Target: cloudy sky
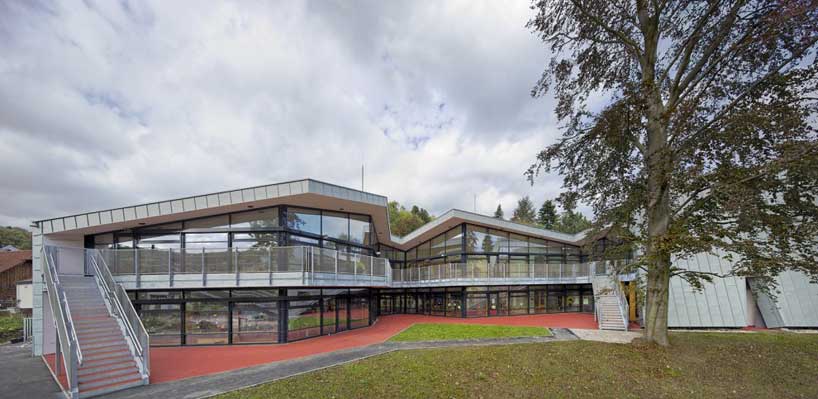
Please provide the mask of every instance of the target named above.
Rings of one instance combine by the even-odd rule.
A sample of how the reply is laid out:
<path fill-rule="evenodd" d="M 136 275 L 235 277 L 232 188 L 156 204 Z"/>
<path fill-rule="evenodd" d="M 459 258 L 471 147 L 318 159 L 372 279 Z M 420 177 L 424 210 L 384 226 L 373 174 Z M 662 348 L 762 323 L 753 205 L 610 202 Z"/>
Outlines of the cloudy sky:
<path fill-rule="evenodd" d="M 477 194 L 477 212 L 491 213 L 500 202 L 508 215 L 519 197 L 530 194 L 537 204 L 561 191 L 558 176 L 544 176 L 532 187 L 522 176 L 538 150 L 559 137 L 550 99 L 532 99 L 529 93 L 549 58 L 545 47 L 523 26 L 532 14 L 528 2 L 391 2 L 303 1 L 226 3 L 167 1 L 94 1 L 58 3 L 15 0 L 0 3 L 0 224 L 26 226 L 34 219 L 308 177 L 360 189 L 360 164 L 366 164 L 365 189 L 408 204 L 419 204 L 437 215 L 453 207 L 472 211 Z"/>

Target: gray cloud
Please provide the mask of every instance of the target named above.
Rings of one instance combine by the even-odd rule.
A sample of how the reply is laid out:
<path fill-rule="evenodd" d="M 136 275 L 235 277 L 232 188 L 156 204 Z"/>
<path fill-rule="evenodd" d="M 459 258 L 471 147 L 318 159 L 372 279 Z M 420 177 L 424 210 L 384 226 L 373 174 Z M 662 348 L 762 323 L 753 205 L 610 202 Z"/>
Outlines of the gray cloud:
<path fill-rule="evenodd" d="M 25 225 L 38 218 L 304 177 L 358 187 L 361 162 L 367 165 L 367 189 L 439 213 L 453 207 L 472 210 L 476 194 L 479 212 L 491 213 L 499 202 L 510 212 L 519 196 L 530 195 L 538 202 L 560 192 L 560 178 L 546 175 L 532 188 L 522 175 L 538 150 L 558 137 L 549 99 L 532 99 L 528 94 L 546 62 L 546 49 L 523 27 L 530 14 L 527 4 L 452 2 L 295 2 L 271 3 L 130 2 L 36 3 L 19 1 L 0 4 L 0 138 L 4 145 L 0 147 L 0 224 Z"/>

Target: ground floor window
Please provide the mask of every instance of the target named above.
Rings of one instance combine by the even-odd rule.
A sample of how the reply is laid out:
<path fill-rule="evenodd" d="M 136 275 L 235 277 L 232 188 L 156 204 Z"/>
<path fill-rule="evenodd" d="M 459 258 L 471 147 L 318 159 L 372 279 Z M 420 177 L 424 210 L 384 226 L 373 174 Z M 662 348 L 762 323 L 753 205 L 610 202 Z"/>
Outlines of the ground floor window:
<path fill-rule="evenodd" d="M 507 286 L 482 286 L 400 290 L 392 289 L 379 292 L 379 314 L 416 313 L 438 316 L 457 317 L 483 317 L 517 315 L 568 312 L 593 312 L 594 306 L 592 286 L 588 284 L 573 285 Z"/>
<path fill-rule="evenodd" d="M 369 326 L 371 322 L 371 289 L 319 289 L 299 288 L 295 289 L 265 289 L 133 291 L 129 293 L 151 337 L 151 346 L 245 344 L 274 343 L 287 342 Z"/>

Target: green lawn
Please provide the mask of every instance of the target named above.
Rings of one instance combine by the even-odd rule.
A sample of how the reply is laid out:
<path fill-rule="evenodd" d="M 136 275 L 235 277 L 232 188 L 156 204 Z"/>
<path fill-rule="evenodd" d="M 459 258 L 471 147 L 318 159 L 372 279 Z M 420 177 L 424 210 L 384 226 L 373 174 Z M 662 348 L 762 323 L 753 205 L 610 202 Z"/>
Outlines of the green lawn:
<path fill-rule="evenodd" d="M 404 342 L 407 341 L 431 341 L 475 339 L 498 338 L 521 337 L 538 336 L 550 336 L 551 334 L 547 328 L 539 327 L 527 327 L 484 325 L 454 324 L 442 324 L 420 323 L 411 326 L 402 332 L 392 337 L 390 341 Z"/>
<path fill-rule="evenodd" d="M 0 344 L 14 338 L 18 338 L 22 336 L 23 318 L 18 314 L 0 314 Z"/>
<path fill-rule="evenodd" d="M 663 398 L 725 397 L 730 398 L 818 398 L 818 335 L 778 333 L 730 334 L 720 333 L 678 333 L 671 336 L 673 346 L 667 349 L 652 346 L 611 344 L 583 341 L 575 341 L 483 347 L 463 347 L 395 352 L 274 382 L 224 395 L 219 399 L 258 398 L 528 398 L 559 397 L 589 398 L 606 397 Z"/>

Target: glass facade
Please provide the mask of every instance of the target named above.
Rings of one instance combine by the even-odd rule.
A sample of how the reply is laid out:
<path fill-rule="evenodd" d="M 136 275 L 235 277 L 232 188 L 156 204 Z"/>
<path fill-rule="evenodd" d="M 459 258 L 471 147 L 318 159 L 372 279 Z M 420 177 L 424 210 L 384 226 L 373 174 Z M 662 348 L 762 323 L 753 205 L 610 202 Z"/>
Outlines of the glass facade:
<path fill-rule="evenodd" d="M 248 344 L 287 342 L 369 326 L 373 318 L 370 310 L 371 290 L 364 288 L 313 289 L 309 288 L 287 289 L 247 289 L 214 290 L 136 291 L 128 292 L 150 335 L 152 346 Z"/>
<path fill-rule="evenodd" d="M 167 274 L 169 267 L 174 274 L 197 273 L 237 273 L 301 271 L 299 260 L 277 262 L 271 267 L 264 259 L 270 248 L 289 246 L 309 246 L 339 250 L 338 254 L 328 250 L 311 252 L 317 260 L 315 271 L 355 276 L 368 273 L 372 265 L 361 255 L 373 255 L 390 260 L 393 281 L 399 281 L 402 275 L 429 273 L 429 265 L 468 264 L 474 279 L 503 277 L 523 279 L 529 276 L 561 278 L 560 269 L 548 265 L 570 265 L 585 262 L 588 258 L 578 246 L 466 223 L 455 226 L 403 250 L 378 243 L 375 228 L 370 216 L 344 212 L 281 205 L 91 236 L 93 247 L 102 248 L 169 250 L 140 256 L 135 263 L 130 251 L 122 251 L 110 266 L 115 274 L 136 274 L 133 265 L 137 263 L 139 275 Z M 210 345 L 290 342 L 367 326 L 380 315 L 408 313 L 452 317 L 485 317 L 565 312 L 593 312 L 594 302 L 591 284 L 555 284 L 547 285 L 478 286 L 392 289 L 354 288 L 182 289 L 132 291 L 134 303 L 151 335 L 152 345 Z M 185 253 L 196 252 L 197 265 L 185 264 Z"/>

